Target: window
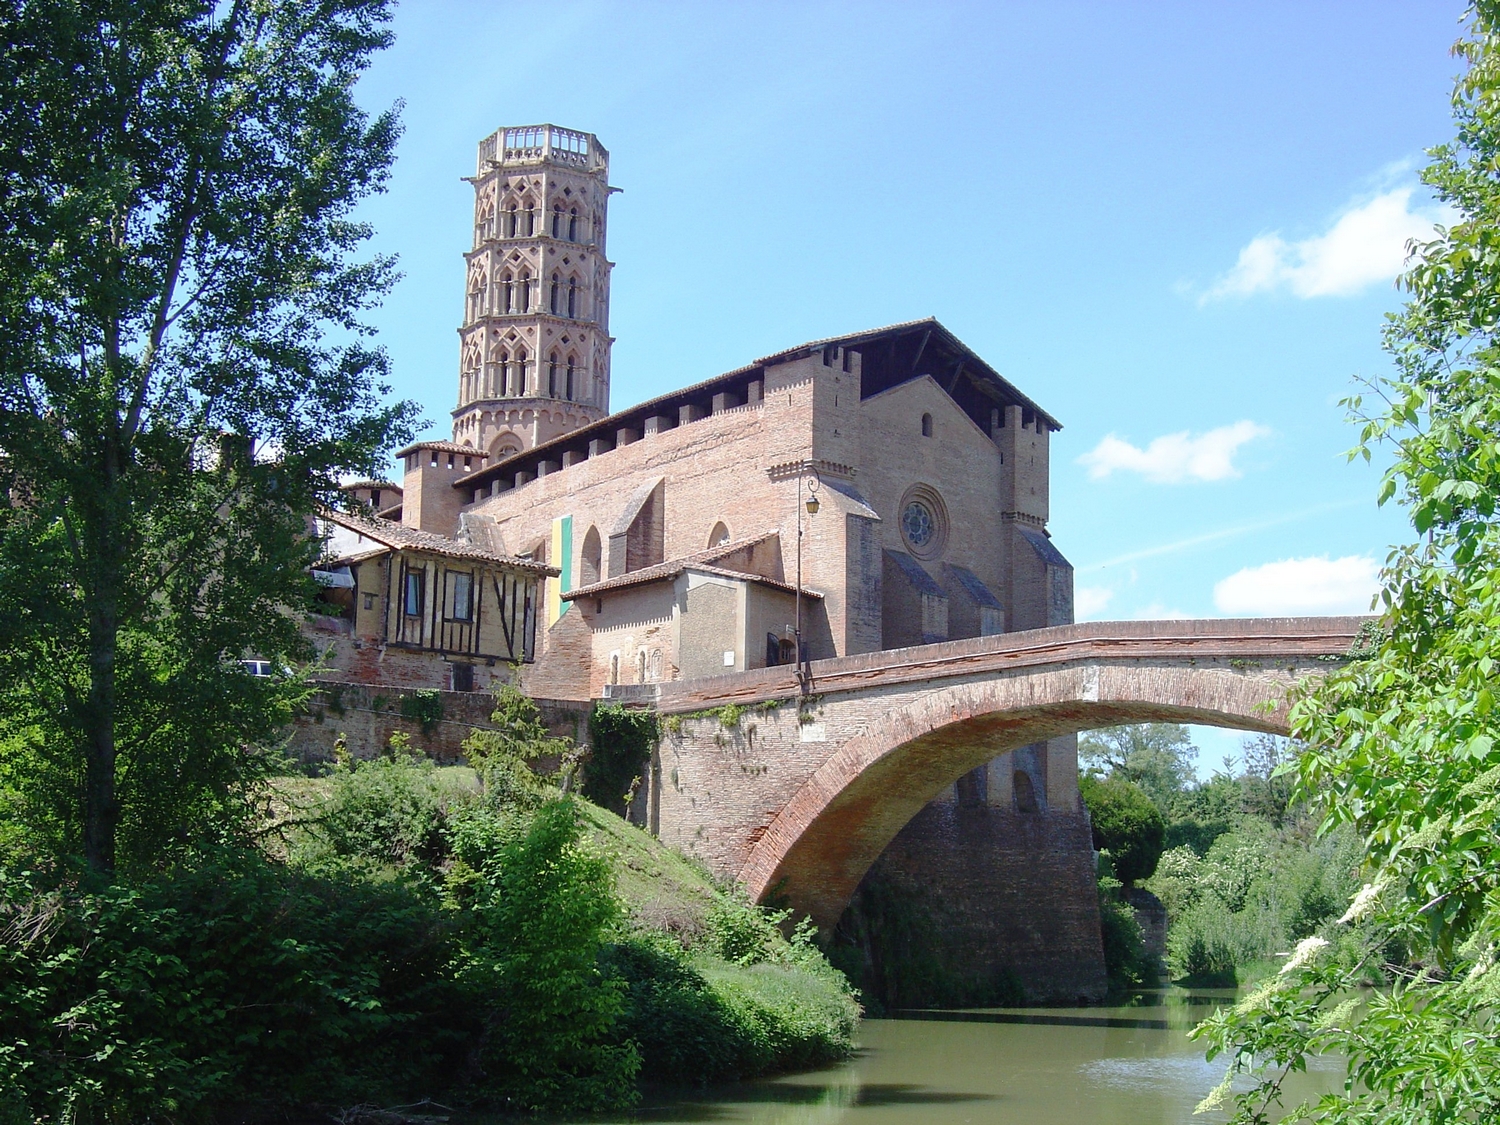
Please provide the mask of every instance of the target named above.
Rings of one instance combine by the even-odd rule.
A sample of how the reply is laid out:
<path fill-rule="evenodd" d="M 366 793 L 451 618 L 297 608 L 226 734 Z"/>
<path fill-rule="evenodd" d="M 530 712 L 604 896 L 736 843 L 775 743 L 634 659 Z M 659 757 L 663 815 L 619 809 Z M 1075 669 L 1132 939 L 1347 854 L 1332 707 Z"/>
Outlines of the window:
<path fill-rule="evenodd" d="M 726 525 L 721 521 L 715 523 L 710 533 L 708 541 L 708 547 L 713 548 L 729 541 L 730 535 Z"/>
<path fill-rule="evenodd" d="M 581 585 L 587 586 L 600 582 L 602 575 L 602 540 L 597 527 L 591 526 L 584 538 L 581 553 Z"/>
<path fill-rule="evenodd" d="M 575 318 L 577 314 L 577 279 L 569 279 L 567 294 L 567 316 L 570 318 Z"/>
<path fill-rule="evenodd" d="M 452 690 L 456 692 L 474 692 L 474 665 L 465 663 L 456 663 L 451 666 Z"/>
<path fill-rule="evenodd" d="M 550 310 L 553 315 L 560 315 L 560 280 L 555 274 L 550 284 L 550 299 L 549 304 Z"/>
<path fill-rule="evenodd" d="M 518 396 L 526 394 L 526 366 L 527 354 L 524 347 L 517 349 L 512 375 L 513 385 L 511 393 Z"/>
<path fill-rule="evenodd" d="M 637 683 L 647 683 L 647 662 L 648 658 L 645 650 L 638 650 L 637 655 Z"/>
<path fill-rule="evenodd" d="M 529 271 L 521 270 L 517 285 L 517 311 L 523 313 L 530 311 L 531 303 L 531 280 Z"/>
<path fill-rule="evenodd" d="M 506 233 L 508 237 L 515 237 L 518 231 L 517 218 L 517 208 L 513 202 L 507 209 L 506 214 Z"/>
<path fill-rule="evenodd" d="M 919 500 L 908 503 L 902 514 L 901 525 L 903 533 L 909 545 L 920 550 L 926 547 L 932 540 L 936 526 L 932 513 L 928 507 Z"/>
<path fill-rule="evenodd" d="M 924 413 L 921 417 L 921 432 L 923 437 L 931 437 L 933 434 L 933 420 L 930 413 Z"/>
<path fill-rule="evenodd" d="M 364 599 L 364 610 L 373 610 L 375 595 L 372 593 L 366 593 L 363 595 Z"/>
<path fill-rule="evenodd" d="M 924 484 L 918 484 L 907 490 L 896 509 L 899 528 L 908 551 L 917 558 L 930 560 L 940 556 L 946 545 L 949 522 L 945 505 L 935 490 Z"/>
<path fill-rule="evenodd" d="M 557 353 L 553 352 L 549 357 L 548 376 L 548 393 L 549 397 L 556 398 L 558 393 L 557 386 L 557 378 L 559 363 Z"/>
<path fill-rule="evenodd" d="M 554 205 L 552 220 L 552 229 L 551 233 L 554 238 L 561 238 L 563 226 L 563 211 L 561 205 Z"/>
<path fill-rule="evenodd" d="M 473 621 L 473 582 L 472 575 L 465 573 L 453 574 L 453 596 L 452 619 L 459 621 Z"/>
<path fill-rule="evenodd" d="M 513 284 L 511 275 L 508 271 L 502 276 L 501 287 L 501 312 L 508 314 L 513 312 Z"/>
<path fill-rule="evenodd" d="M 529 200 L 527 200 L 523 216 L 523 228 L 525 236 L 531 236 L 534 234 L 536 213 L 534 204 Z"/>
<path fill-rule="evenodd" d="M 576 207 L 570 210 L 568 226 L 568 240 L 574 242 L 578 241 L 577 233 L 578 231 L 578 212 Z"/>
<path fill-rule="evenodd" d="M 405 586 L 403 602 L 404 613 L 409 616 L 420 616 L 422 612 L 424 577 L 423 572 L 417 571 L 407 571 L 405 578 Z"/>
<path fill-rule="evenodd" d="M 574 397 L 574 387 L 575 361 L 574 357 L 570 355 L 567 361 L 565 391 L 565 398 L 569 401 L 573 401 Z"/>

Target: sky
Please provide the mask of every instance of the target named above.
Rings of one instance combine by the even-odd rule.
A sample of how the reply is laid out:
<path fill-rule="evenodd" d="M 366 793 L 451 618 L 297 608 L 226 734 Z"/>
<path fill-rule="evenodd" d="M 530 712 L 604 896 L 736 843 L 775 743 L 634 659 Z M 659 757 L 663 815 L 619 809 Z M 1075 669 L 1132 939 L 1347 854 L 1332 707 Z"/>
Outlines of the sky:
<path fill-rule="evenodd" d="M 1363 612 L 1388 546 L 1409 534 L 1399 510 L 1375 507 L 1379 468 L 1346 462 L 1354 436 L 1339 400 L 1392 370 L 1379 344 L 1407 243 L 1446 217 L 1416 178 L 1427 148 L 1448 138 L 1462 4 L 1445 0 L 1333 2 L 860 3 L 473 3 L 409 0 L 396 11 L 396 42 L 361 81 L 360 100 L 373 111 L 401 100 L 405 131 L 387 193 L 360 206 L 378 252 L 398 254 L 404 278 L 372 319 L 394 362 L 394 395 L 423 403 L 429 436 L 447 436 L 456 395 L 464 252 L 471 234 L 476 143 L 501 126 L 547 122 L 596 134 L 611 154 L 612 365 L 612 408 L 617 410 L 805 341 L 933 315 L 1064 424 L 1052 440 L 1051 536 L 1075 567 L 1080 620 Z M 1237 750 L 1240 735 L 1194 727 L 1204 776 Z"/>

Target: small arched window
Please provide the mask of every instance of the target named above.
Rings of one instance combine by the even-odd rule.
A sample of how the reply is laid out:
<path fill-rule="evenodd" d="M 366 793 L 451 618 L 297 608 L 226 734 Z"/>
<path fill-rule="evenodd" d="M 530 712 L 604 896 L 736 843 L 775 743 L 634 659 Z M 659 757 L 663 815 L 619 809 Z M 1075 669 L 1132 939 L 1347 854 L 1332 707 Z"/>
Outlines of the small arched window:
<path fill-rule="evenodd" d="M 931 437 L 933 434 L 933 421 L 931 413 L 924 413 L 921 417 L 921 432 L 923 437 Z"/>
<path fill-rule="evenodd" d="M 561 204 L 554 205 L 552 217 L 552 237 L 557 238 L 562 238 L 563 222 L 563 210 Z"/>
<path fill-rule="evenodd" d="M 710 533 L 707 546 L 711 549 L 729 541 L 730 535 L 727 527 L 724 522 L 720 521 L 715 523 Z"/>
<path fill-rule="evenodd" d="M 506 231 L 507 237 L 516 237 L 518 229 L 518 214 L 516 205 L 511 202 L 506 211 Z"/>
<path fill-rule="evenodd" d="M 576 362 L 574 356 L 570 355 L 568 356 L 566 369 L 565 398 L 569 401 L 574 401 L 575 383 L 575 366 Z"/>
<path fill-rule="evenodd" d="M 575 207 L 569 211 L 568 232 L 568 240 L 574 242 L 578 241 L 578 209 Z"/>
<path fill-rule="evenodd" d="M 512 306 L 513 298 L 513 280 L 510 272 L 506 270 L 501 279 L 501 311 L 508 314 L 514 311 Z"/>
<path fill-rule="evenodd" d="M 536 213 L 534 202 L 528 198 L 524 203 L 524 210 L 522 218 L 522 228 L 525 235 L 529 237 L 534 234 Z"/>
<path fill-rule="evenodd" d="M 553 315 L 560 315 L 560 302 L 561 284 L 558 276 L 554 273 L 550 287 L 550 310 Z"/>
<path fill-rule="evenodd" d="M 557 382 L 559 363 L 557 352 L 552 352 L 549 358 L 548 365 L 548 396 L 556 399 L 558 392 Z"/>
<path fill-rule="evenodd" d="M 498 366 L 498 384 L 491 392 L 501 395 L 506 394 L 506 388 L 508 384 L 510 363 L 508 352 L 500 351 Z"/>
<path fill-rule="evenodd" d="M 570 318 L 575 318 L 577 314 L 577 282 L 576 278 L 570 278 L 568 283 L 567 296 L 567 316 Z"/>
<path fill-rule="evenodd" d="M 637 676 L 638 682 L 643 684 L 647 682 L 647 652 L 643 649 L 637 651 Z"/>
<path fill-rule="evenodd" d="M 528 270 L 522 269 L 519 274 L 517 285 L 517 311 L 522 313 L 529 312 L 531 307 L 531 277 Z"/>

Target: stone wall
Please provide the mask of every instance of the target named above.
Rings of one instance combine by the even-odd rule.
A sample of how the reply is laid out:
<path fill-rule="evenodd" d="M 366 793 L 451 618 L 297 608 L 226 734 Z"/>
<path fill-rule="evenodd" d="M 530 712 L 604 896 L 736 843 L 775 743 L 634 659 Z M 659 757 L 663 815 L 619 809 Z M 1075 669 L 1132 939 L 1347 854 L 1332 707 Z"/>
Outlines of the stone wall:
<path fill-rule="evenodd" d="M 289 752 L 294 756 L 308 762 L 332 760 L 335 739 L 342 735 L 351 754 L 358 758 L 374 758 L 388 745 L 393 732 L 407 733 L 412 745 L 443 764 L 463 762 L 462 742 L 473 729 L 492 729 L 493 696 L 487 692 L 436 691 L 443 715 L 424 732 L 420 724 L 402 715 L 402 701 L 415 693 L 404 689 L 328 681 L 312 698 L 290 728 Z M 587 743 L 590 702 L 536 699 L 550 733 L 571 738 L 578 744 Z"/>

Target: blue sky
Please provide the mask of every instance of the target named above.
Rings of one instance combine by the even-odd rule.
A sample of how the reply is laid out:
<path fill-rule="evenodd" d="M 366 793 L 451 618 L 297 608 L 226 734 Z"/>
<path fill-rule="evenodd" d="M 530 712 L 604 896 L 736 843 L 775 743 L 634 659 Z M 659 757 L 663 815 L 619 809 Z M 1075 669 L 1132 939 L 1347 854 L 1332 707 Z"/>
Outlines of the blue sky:
<path fill-rule="evenodd" d="M 1378 341 L 1403 243 L 1439 216 L 1414 177 L 1425 148 L 1449 137 L 1459 2 L 1257 3 L 468 3 L 410 0 L 397 12 L 397 42 L 364 80 L 360 96 L 372 108 L 403 98 L 406 130 L 389 193 L 363 207 L 381 251 L 399 253 L 404 279 L 374 319 L 395 363 L 395 393 L 424 403 L 432 437 L 449 431 L 472 193 L 467 184 L 478 140 L 502 125 L 550 122 L 595 133 L 611 153 L 612 332 L 615 410 L 806 340 L 934 314 L 1065 425 L 1053 440 L 1051 534 L 1076 567 L 1080 617 L 1240 616 L 1359 610 L 1386 547 L 1406 533 L 1399 513 L 1374 508 L 1376 472 L 1344 462 L 1353 437 L 1338 403 L 1357 379 L 1389 371 Z M 1202 731 L 1200 773 L 1217 766 L 1239 737 Z"/>

